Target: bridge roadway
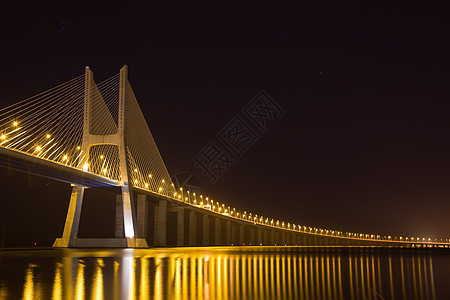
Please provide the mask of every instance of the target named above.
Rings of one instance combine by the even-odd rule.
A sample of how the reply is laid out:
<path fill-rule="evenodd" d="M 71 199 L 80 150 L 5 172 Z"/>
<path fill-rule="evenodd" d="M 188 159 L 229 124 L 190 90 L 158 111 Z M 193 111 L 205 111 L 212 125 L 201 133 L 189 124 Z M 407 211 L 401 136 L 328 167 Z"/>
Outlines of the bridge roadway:
<path fill-rule="evenodd" d="M 322 233 L 308 227 L 297 226 L 295 229 L 280 225 L 270 224 L 266 221 L 250 220 L 246 217 L 222 213 L 209 206 L 202 206 L 191 203 L 180 201 L 174 198 L 147 190 L 134 187 L 133 192 L 135 196 L 136 237 L 146 239 L 148 244 L 154 246 L 199 246 L 222 245 L 284 245 L 325 246 L 361 246 L 430 248 L 435 247 L 446 248 L 450 247 L 449 241 L 397 240 L 376 236 L 372 237 L 365 235 L 360 237 L 346 233 L 329 231 Z M 121 205 L 120 182 L 102 176 L 66 166 L 63 164 L 33 156 L 23 152 L 0 147 L 0 166 L 49 178 L 55 180 L 91 188 L 104 188 L 117 191 L 116 202 L 116 216 L 115 239 L 86 239 L 78 238 L 75 247 L 102 246 L 120 247 L 124 245 L 123 228 L 123 215 L 119 213 Z M 149 210 L 153 215 L 153 240 L 149 240 Z M 170 232 L 169 227 L 176 228 L 175 232 Z M 175 214 L 175 218 L 168 218 L 170 214 Z M 176 224 L 168 224 L 175 219 Z"/>

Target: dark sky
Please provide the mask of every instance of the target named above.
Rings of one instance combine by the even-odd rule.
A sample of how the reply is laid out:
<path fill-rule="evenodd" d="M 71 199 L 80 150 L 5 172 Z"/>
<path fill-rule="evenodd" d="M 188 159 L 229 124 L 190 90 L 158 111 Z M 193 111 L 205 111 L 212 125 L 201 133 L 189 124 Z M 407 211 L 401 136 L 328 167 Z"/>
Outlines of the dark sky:
<path fill-rule="evenodd" d="M 300 224 L 353 232 L 450 238 L 450 118 L 450 76 L 449 5 L 435 0 L 403 4 L 389 4 L 377 1 L 351 1 L 345 5 L 337 1 L 307 1 L 294 5 L 254 3 L 149 5 L 144 1 L 124 1 L 121 5 L 80 3 L 76 6 L 60 1 L 45 5 L 40 2 L 32 6 L 22 3 L 4 10 L 4 16 L 0 19 L 2 70 L 0 84 L 2 107 L 40 92 L 83 73 L 85 65 L 91 66 L 97 83 L 118 72 L 123 63 L 129 65 L 129 79 L 170 173 L 191 172 L 199 177 L 207 194 L 238 208 Z M 71 186 L 49 180 L 2 169 L 0 174 L 4 191 L 0 206 L 2 236 L 9 244 L 34 241 L 46 243 L 61 234 Z M 268 124 L 266 133 L 213 185 L 194 165 L 192 157 L 226 125 L 262 88 L 286 111 L 283 117 Z M 105 200 L 93 200 L 86 206 L 99 213 Z"/>

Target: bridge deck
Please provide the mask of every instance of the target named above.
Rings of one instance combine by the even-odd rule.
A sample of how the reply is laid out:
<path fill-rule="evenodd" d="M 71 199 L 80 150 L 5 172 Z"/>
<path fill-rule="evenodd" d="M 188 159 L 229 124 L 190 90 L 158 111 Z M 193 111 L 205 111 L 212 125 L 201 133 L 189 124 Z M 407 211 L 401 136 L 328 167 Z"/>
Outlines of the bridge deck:
<path fill-rule="evenodd" d="M 0 167 L 4 167 L 45 177 L 67 183 L 81 185 L 87 187 L 102 187 L 119 186 L 119 182 L 98 175 L 73 168 L 48 160 L 37 157 L 24 153 L 18 151 L 0 147 Z"/>

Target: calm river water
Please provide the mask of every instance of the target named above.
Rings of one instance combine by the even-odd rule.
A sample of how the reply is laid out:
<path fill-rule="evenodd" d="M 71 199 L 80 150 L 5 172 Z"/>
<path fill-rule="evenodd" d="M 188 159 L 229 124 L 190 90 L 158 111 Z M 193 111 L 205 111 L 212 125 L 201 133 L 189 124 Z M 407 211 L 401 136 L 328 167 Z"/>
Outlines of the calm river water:
<path fill-rule="evenodd" d="M 443 249 L 427 250 L 407 250 L 370 248 L 314 247 L 212 247 L 208 248 L 166 248 L 138 250 L 126 249 L 56 249 L 0 250 L 0 299 L 212 299 L 216 300 L 225 299 L 450 299 L 450 252 Z"/>

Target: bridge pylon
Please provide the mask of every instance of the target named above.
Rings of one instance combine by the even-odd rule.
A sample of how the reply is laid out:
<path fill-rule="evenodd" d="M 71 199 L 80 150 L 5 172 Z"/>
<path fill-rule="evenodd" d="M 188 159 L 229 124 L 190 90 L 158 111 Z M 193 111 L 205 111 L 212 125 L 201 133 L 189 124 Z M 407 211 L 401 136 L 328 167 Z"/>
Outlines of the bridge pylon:
<path fill-rule="evenodd" d="M 72 190 L 63 233 L 62 237 L 56 239 L 53 245 L 55 247 L 124 247 L 135 248 L 148 247 L 146 240 L 137 236 L 136 219 L 132 191 L 132 182 L 130 182 L 126 140 L 127 94 L 128 66 L 124 65 L 120 70 L 119 79 L 119 99 L 117 125 L 115 123 L 109 112 L 105 106 L 110 121 L 113 125 L 114 132 L 102 133 L 95 132 L 93 124 L 93 96 L 95 85 L 93 78 L 93 73 L 89 67 L 85 67 L 84 111 L 83 124 L 83 132 L 81 150 L 84 154 L 80 159 L 78 163 L 78 168 L 88 171 L 89 165 L 89 155 L 91 147 L 98 145 L 110 145 L 117 146 L 120 169 L 120 180 L 119 182 L 121 190 L 120 211 L 116 211 L 116 220 L 119 213 L 122 217 L 118 219 L 123 221 L 123 226 L 116 226 L 116 228 L 123 228 L 123 232 L 116 232 L 116 238 L 78 239 L 78 232 L 85 187 L 80 185 L 72 185 Z"/>

